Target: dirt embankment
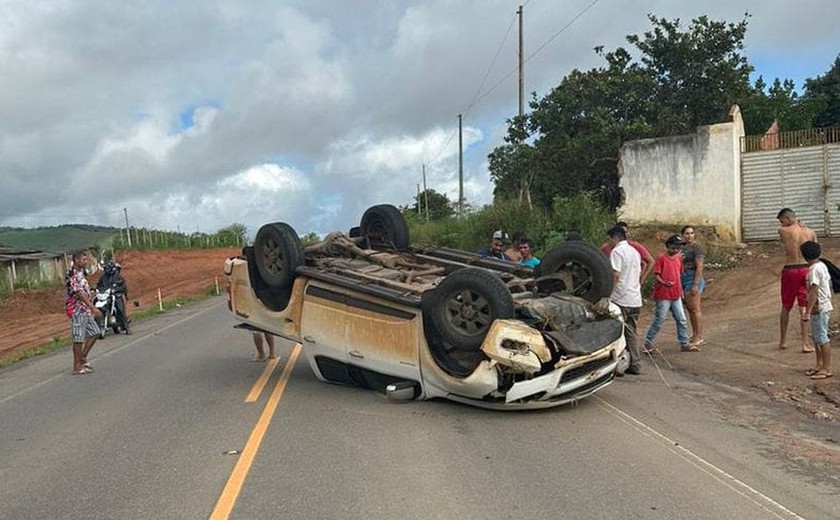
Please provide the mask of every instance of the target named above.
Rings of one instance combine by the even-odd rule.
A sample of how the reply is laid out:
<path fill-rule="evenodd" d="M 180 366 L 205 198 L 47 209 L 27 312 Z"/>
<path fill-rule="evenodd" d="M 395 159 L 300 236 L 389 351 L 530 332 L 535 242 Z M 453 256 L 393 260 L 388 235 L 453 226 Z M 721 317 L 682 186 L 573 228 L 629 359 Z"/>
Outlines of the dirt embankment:
<path fill-rule="evenodd" d="M 706 274 L 707 287 L 703 297 L 704 336 L 707 342 L 698 353 L 679 353 L 673 320 L 669 319 L 657 338 L 657 346 L 663 354 L 658 360 L 662 367 L 673 368 L 734 387 L 751 391 L 756 395 L 789 405 L 810 417 L 822 421 L 839 421 L 840 417 L 840 358 L 836 353 L 832 364 L 836 377 L 816 382 L 805 375 L 805 371 L 815 365 L 815 355 L 802 353 L 799 315 L 796 308 L 791 310 L 786 349 L 779 349 L 780 323 L 780 275 L 784 260 L 780 244 L 771 242 L 737 247 L 733 245 L 715 248 L 707 263 L 711 264 Z M 823 256 L 837 263 L 840 258 L 840 238 L 822 238 Z M 662 243 L 667 233 L 649 233 L 641 240 L 656 256 L 663 248 Z M 835 296 L 830 330 L 837 334 L 840 317 L 840 296 Z M 640 333 L 644 334 L 652 316 L 652 309 L 646 307 L 642 313 Z M 840 442 L 840 436 L 833 441 Z"/>
<path fill-rule="evenodd" d="M 198 295 L 215 286 L 216 277 L 219 281 L 220 290 L 224 290 L 223 266 L 225 258 L 238 254 L 238 249 L 131 251 L 118 252 L 115 259 L 122 265 L 122 273 L 127 282 L 129 301 L 138 303 L 129 305 L 129 313 L 158 305 L 158 288 L 164 301 L 178 297 Z M 0 302 L 0 357 L 27 348 L 42 344 L 57 336 L 64 337 L 69 336 L 69 322 L 64 313 L 64 288 L 57 288 L 33 291 L 18 291 L 8 298 Z M 98 273 L 88 278 L 93 286 L 98 279 Z"/>

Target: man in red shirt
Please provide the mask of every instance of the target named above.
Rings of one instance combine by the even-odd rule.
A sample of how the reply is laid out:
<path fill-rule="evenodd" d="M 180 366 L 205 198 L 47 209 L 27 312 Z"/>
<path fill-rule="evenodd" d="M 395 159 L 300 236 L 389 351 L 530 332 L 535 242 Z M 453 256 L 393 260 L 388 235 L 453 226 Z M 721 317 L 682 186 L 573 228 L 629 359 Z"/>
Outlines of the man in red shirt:
<path fill-rule="evenodd" d="M 668 313 L 672 314 L 676 323 L 678 341 L 682 352 L 699 351 L 698 347 L 689 344 L 688 329 L 685 314 L 682 303 L 682 287 L 680 281 L 680 276 L 682 269 L 682 258 L 679 253 L 684 241 L 680 235 L 672 235 L 666 242 L 666 251 L 660 254 L 656 260 L 653 267 L 655 278 L 655 283 L 653 291 L 653 298 L 655 302 L 655 315 L 645 336 L 645 351 L 650 352 L 655 349 L 653 345 L 656 336 L 659 332 Z"/>
<path fill-rule="evenodd" d="M 652 271 L 653 269 L 654 260 L 650 252 L 640 243 L 628 238 L 627 240 L 628 244 L 638 252 L 641 258 L 641 276 L 640 283 L 643 284 Z M 613 247 L 609 241 L 603 243 L 600 249 L 604 256 L 609 259 Z M 615 225 L 624 229 L 625 233 L 629 238 L 629 227 L 626 222 L 619 222 Z"/>

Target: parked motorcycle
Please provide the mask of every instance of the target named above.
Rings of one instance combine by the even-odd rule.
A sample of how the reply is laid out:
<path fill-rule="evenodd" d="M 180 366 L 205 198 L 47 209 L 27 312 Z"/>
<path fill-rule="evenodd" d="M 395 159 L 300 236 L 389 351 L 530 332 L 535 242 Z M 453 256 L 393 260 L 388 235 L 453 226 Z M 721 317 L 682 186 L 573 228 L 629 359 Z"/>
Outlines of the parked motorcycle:
<path fill-rule="evenodd" d="M 119 334 L 122 330 L 122 325 L 123 321 L 120 310 L 117 304 L 117 295 L 112 288 L 106 288 L 103 290 L 97 289 L 94 298 L 94 306 L 100 310 L 102 317 L 98 321 L 100 329 L 100 339 L 104 339 L 107 329 L 111 328 L 115 334 Z"/>

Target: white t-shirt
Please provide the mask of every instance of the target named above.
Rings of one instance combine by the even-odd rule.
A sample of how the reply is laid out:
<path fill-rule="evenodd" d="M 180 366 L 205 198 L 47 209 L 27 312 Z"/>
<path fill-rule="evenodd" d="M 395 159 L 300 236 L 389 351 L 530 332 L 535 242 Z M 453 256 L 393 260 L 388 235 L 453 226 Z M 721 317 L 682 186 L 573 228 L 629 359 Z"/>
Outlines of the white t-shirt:
<path fill-rule="evenodd" d="M 826 266 L 823 262 L 817 261 L 810 265 L 807 277 L 807 281 L 809 288 L 815 284 L 818 288 L 818 311 L 821 313 L 833 310 L 831 288 L 831 280 L 830 275 Z"/>
<path fill-rule="evenodd" d="M 610 298 L 611 301 L 623 307 L 642 307 L 642 302 L 640 281 L 641 269 L 641 258 L 638 252 L 625 240 L 618 243 L 610 254 L 610 261 L 612 270 L 619 273 L 618 280 L 614 285 Z"/>

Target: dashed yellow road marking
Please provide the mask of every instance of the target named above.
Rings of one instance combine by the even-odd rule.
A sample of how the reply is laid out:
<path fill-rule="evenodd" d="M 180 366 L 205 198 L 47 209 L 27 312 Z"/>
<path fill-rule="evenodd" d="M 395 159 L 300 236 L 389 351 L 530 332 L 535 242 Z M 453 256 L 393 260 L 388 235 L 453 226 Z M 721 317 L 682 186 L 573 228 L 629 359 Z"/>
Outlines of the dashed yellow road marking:
<path fill-rule="evenodd" d="M 255 402 L 259 397 L 268 380 L 279 361 L 279 358 L 270 359 L 263 372 L 255 383 L 252 389 L 244 401 L 247 403 Z"/>
<path fill-rule="evenodd" d="M 234 506 L 258 450 L 291 374 L 292 370 L 301 350 L 301 346 L 298 342 L 294 347 L 281 375 L 270 397 L 237 462 L 217 502 L 209 520 L 227 520 Z"/>

